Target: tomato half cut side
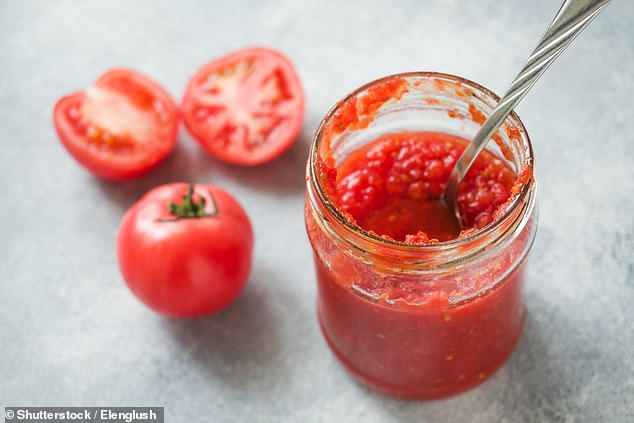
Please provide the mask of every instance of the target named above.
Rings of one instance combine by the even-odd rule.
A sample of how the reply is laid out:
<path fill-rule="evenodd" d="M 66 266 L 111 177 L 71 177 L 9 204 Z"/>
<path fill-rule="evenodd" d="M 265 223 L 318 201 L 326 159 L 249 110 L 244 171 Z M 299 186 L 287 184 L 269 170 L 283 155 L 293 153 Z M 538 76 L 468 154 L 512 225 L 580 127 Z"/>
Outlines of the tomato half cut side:
<path fill-rule="evenodd" d="M 59 137 L 65 147 L 76 160 L 94 174 L 105 179 L 118 180 L 130 179 L 145 173 L 156 166 L 170 154 L 176 144 L 179 115 L 178 107 L 167 92 L 158 84 L 135 71 L 123 69 L 114 69 L 103 74 L 94 85 L 82 91 L 62 97 L 56 104 L 54 110 L 54 124 Z"/>
<path fill-rule="evenodd" d="M 230 163 L 249 166 L 265 163 L 279 156 L 293 144 L 301 129 L 304 117 L 304 95 L 300 81 L 291 62 L 279 52 L 265 48 L 250 48 L 235 52 L 205 65 L 190 80 L 183 99 L 182 106 L 185 126 L 210 155 Z"/>

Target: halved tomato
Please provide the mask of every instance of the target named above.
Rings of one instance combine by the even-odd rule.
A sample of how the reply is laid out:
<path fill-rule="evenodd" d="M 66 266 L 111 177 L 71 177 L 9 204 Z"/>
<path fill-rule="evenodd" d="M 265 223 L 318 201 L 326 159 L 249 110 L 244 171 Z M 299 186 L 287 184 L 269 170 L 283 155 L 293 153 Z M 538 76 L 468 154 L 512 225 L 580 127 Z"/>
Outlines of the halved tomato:
<path fill-rule="evenodd" d="M 266 48 L 250 48 L 235 52 L 205 65 L 191 78 L 185 93 L 182 106 L 185 126 L 210 155 L 230 163 L 251 166 L 267 162 L 280 155 L 292 145 L 301 130 L 304 117 L 304 96 L 300 81 L 290 61 L 280 53 Z"/>
<path fill-rule="evenodd" d="M 115 69 L 102 74 L 94 85 L 86 90 L 63 97 L 56 104 L 54 110 L 54 124 L 62 143 L 75 159 L 94 174 L 107 179 L 122 180 L 133 178 L 147 172 L 168 156 L 176 144 L 179 114 L 178 107 L 167 92 L 161 86 L 133 70 Z"/>

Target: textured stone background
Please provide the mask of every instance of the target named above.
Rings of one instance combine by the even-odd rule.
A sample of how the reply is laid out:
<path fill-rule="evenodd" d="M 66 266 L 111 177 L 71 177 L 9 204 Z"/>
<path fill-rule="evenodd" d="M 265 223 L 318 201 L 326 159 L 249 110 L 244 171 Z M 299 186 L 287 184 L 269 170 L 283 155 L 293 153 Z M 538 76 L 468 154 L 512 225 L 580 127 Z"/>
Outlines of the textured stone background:
<path fill-rule="evenodd" d="M 556 1 L 276 1 L 0 1 L 0 163 L 2 195 L 0 210 L 0 405 L 164 405 L 169 422 L 225 421 L 504 422 L 634 422 L 634 195 L 634 112 L 634 1 L 614 1 L 545 75 L 518 109 L 534 141 L 538 168 L 540 227 L 527 277 L 529 313 L 523 338 L 507 365 L 480 388 L 448 400 L 420 403 L 395 400 L 370 392 L 352 381 L 331 355 L 319 333 L 314 313 L 315 287 L 310 250 L 303 229 L 302 206 L 304 165 L 311 137 L 321 118 L 336 100 L 359 85 L 386 74 L 415 70 L 434 70 L 462 75 L 500 92 L 506 88 L 556 10 Z M 303 81 L 307 97 L 306 123 L 298 143 L 278 161 L 255 169 L 234 168 L 207 157 L 183 130 L 176 151 L 162 167 L 138 181 L 119 185 L 96 180 L 75 163 L 56 140 L 50 116 L 57 97 L 90 84 L 104 69 L 124 65 L 149 74 L 179 99 L 189 77 L 202 63 L 237 48 L 256 44 L 274 46 L 292 58 Z M 215 183 L 233 192 L 251 214 L 257 237 L 254 271 L 245 292 L 233 306 L 216 316 L 194 320 L 168 320 L 148 311 L 127 291 L 118 272 L 114 243 L 122 212 L 143 193 L 159 183 L 183 180 Z"/>

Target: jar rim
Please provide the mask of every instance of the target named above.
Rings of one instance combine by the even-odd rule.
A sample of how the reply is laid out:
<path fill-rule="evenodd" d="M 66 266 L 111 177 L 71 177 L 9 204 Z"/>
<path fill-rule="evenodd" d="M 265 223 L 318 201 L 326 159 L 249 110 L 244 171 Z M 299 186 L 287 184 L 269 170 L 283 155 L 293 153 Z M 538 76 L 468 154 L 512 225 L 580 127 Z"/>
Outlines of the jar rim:
<path fill-rule="evenodd" d="M 413 252 L 426 252 L 450 250 L 472 242 L 476 242 L 488 236 L 498 230 L 509 217 L 513 216 L 528 197 L 530 199 L 534 189 L 534 177 L 524 184 L 506 208 L 489 224 L 466 235 L 448 241 L 426 244 L 409 244 L 401 241 L 386 239 L 359 226 L 343 215 L 328 197 L 317 175 L 320 144 L 323 140 L 324 129 L 342 105 L 373 87 L 394 80 L 410 78 L 443 79 L 452 82 L 461 84 L 478 91 L 498 104 L 500 97 L 489 89 L 468 79 L 451 74 L 429 71 L 418 71 L 393 74 L 369 82 L 361 86 L 342 98 L 333 106 L 322 120 L 315 134 L 310 150 L 308 163 L 310 180 L 315 187 L 320 200 L 325 206 L 329 214 L 334 217 L 337 222 L 366 241 L 378 246 Z M 524 124 L 516 113 L 512 111 L 505 120 L 511 119 L 523 136 L 527 153 L 524 166 L 529 168 L 534 176 L 534 160 L 532 144 Z M 528 212 L 520 213 L 519 219 Z"/>

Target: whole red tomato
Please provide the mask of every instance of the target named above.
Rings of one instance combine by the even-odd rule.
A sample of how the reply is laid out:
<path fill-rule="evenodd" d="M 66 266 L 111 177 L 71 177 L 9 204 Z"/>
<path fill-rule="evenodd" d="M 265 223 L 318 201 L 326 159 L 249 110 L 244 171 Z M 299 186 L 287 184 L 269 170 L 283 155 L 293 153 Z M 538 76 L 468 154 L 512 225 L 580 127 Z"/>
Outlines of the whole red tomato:
<path fill-rule="evenodd" d="M 240 293 L 250 273 L 254 237 L 249 218 L 237 201 L 229 194 L 221 189 L 210 185 L 198 184 L 173 183 L 157 187 L 147 193 L 126 212 L 119 229 L 117 247 L 120 270 L 130 290 L 145 304 L 158 312 L 169 316 L 184 317 L 203 315 L 215 312 L 230 304 Z"/>
<path fill-rule="evenodd" d="M 63 97 L 56 103 L 54 110 L 54 125 L 62 143 L 75 159 L 94 174 L 105 179 L 122 180 L 134 178 L 152 169 L 168 156 L 176 144 L 179 116 L 179 109 L 168 93 L 159 85 L 145 76 L 132 70 L 122 69 L 113 69 L 100 76 L 92 87 Z"/>

